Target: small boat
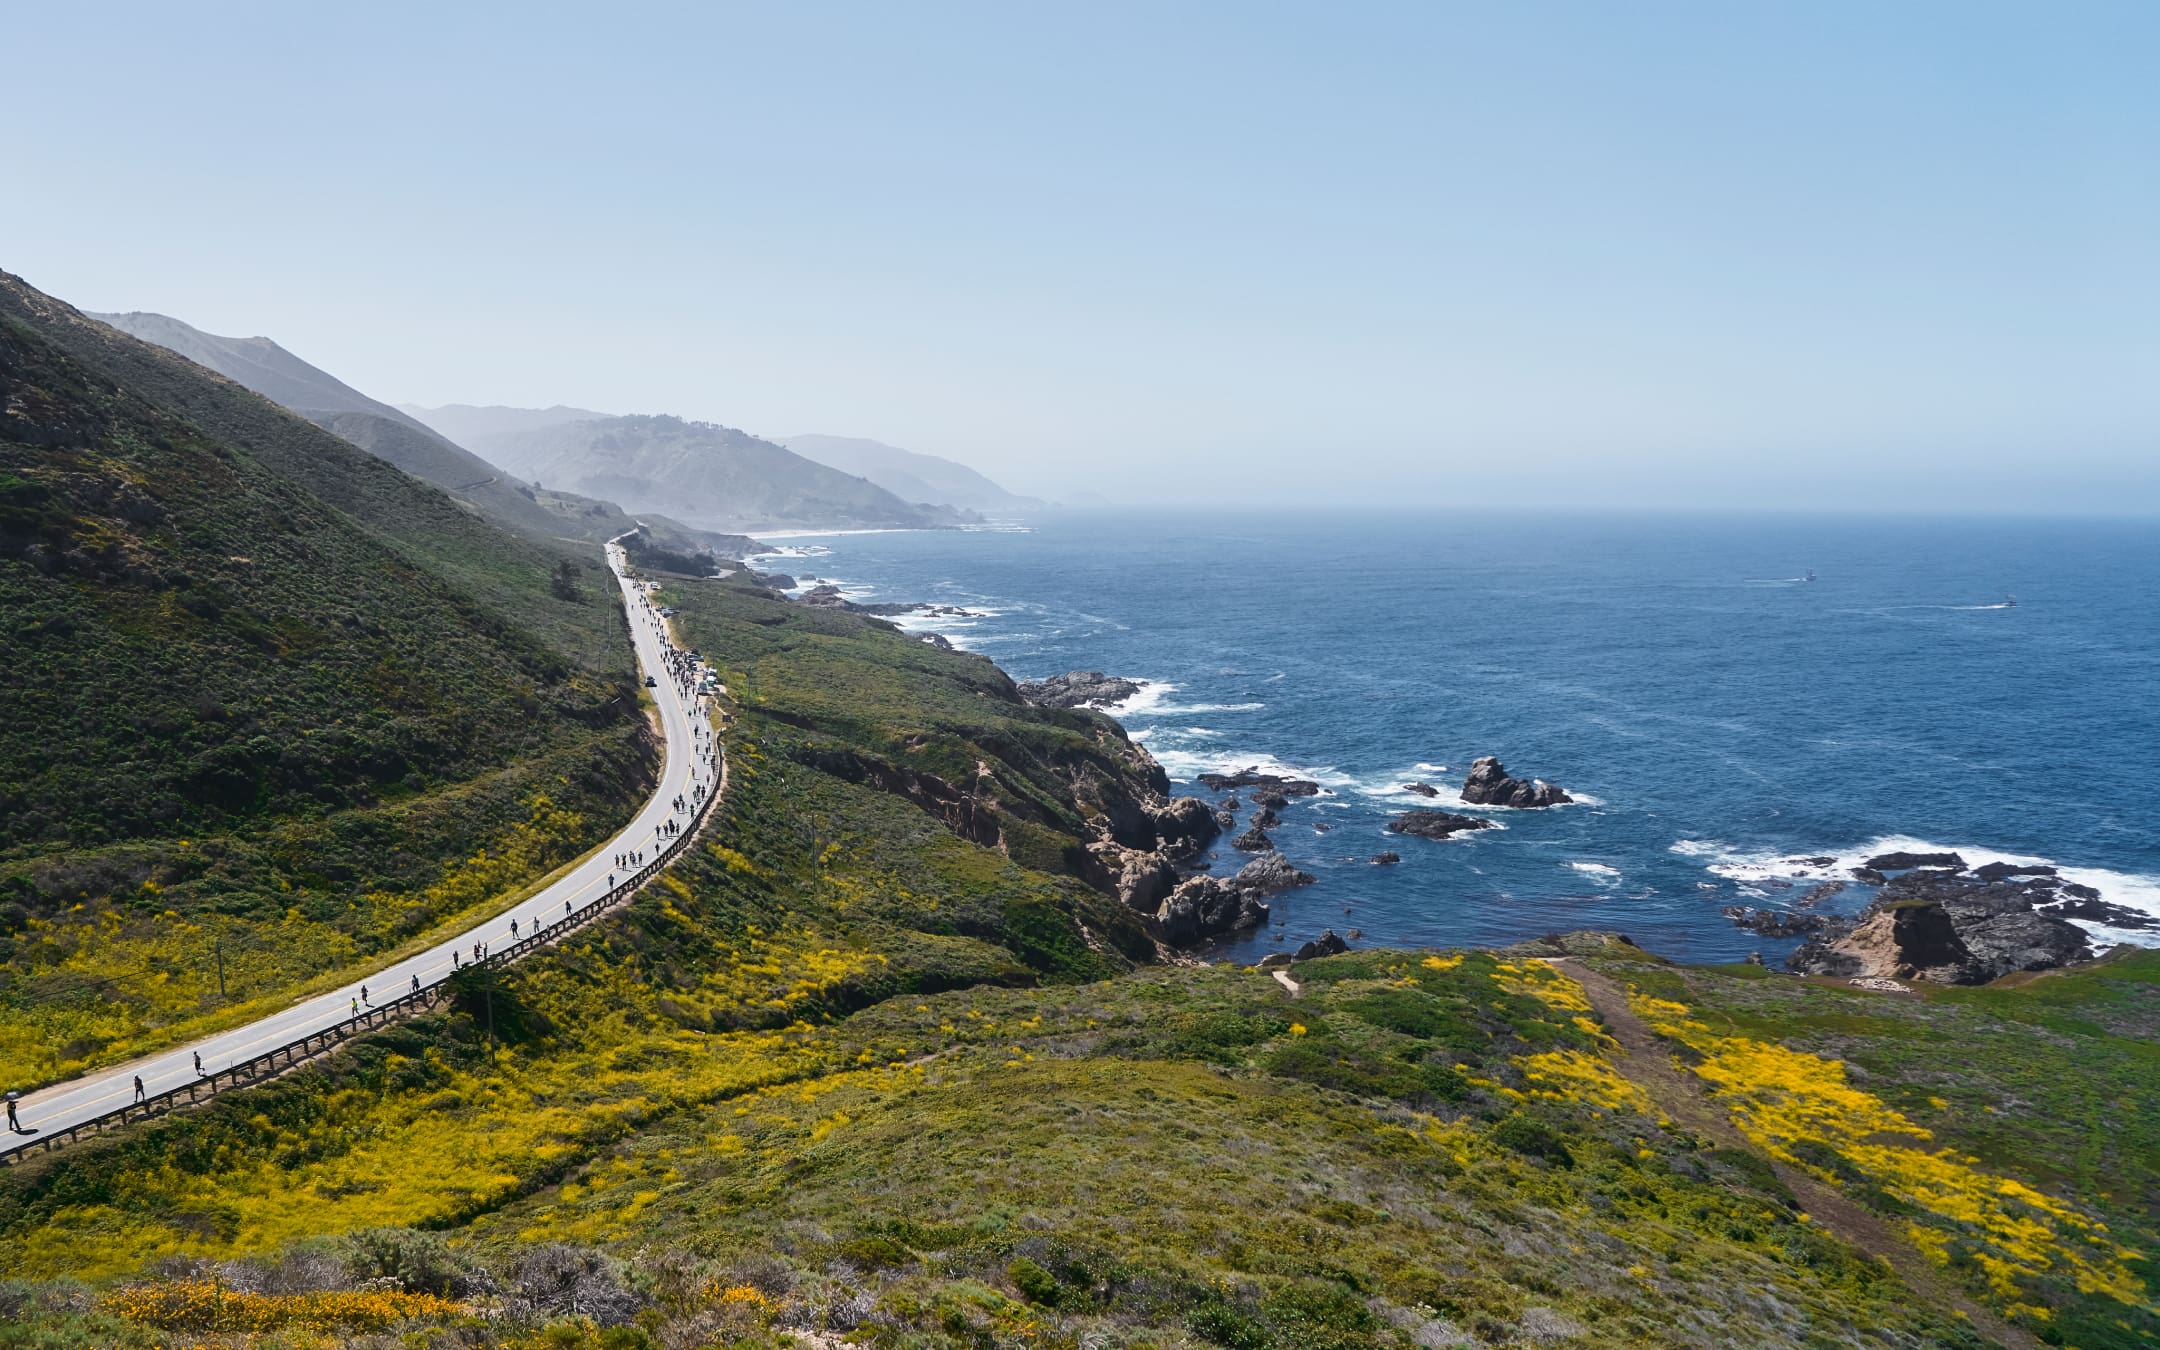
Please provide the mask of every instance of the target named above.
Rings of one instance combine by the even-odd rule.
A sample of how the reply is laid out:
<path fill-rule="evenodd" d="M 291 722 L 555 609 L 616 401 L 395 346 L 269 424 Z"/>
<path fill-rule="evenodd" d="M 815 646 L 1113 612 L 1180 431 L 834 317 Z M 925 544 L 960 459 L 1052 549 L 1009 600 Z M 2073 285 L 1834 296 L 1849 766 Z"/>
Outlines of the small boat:
<path fill-rule="evenodd" d="M 2002 603 L 2001 608 L 2013 608 L 2017 607 L 2017 601 L 2015 596 L 2006 594 L 2005 600 Z"/>

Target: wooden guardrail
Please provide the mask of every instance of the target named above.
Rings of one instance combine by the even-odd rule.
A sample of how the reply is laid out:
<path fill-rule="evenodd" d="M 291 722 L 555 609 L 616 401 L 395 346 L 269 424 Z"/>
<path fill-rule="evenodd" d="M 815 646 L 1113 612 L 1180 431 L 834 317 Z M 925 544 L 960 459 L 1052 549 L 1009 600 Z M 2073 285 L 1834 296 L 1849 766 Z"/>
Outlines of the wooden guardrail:
<path fill-rule="evenodd" d="M 12 1165 L 31 1153 L 47 1153 L 77 1141 L 81 1137 L 161 1115 L 214 1098 L 220 1093 L 268 1080 L 331 1051 L 352 1037 L 435 1006 L 447 995 L 447 979 L 362 1010 L 356 1015 L 228 1067 L 81 1122 L 0 1146 L 0 1163 Z M 664 869 L 697 837 L 711 810 L 724 793 L 725 771 L 697 806 L 685 830 L 661 848 L 653 861 L 601 896 L 510 944 L 462 967 L 507 965 L 592 923 L 637 893 Z"/>

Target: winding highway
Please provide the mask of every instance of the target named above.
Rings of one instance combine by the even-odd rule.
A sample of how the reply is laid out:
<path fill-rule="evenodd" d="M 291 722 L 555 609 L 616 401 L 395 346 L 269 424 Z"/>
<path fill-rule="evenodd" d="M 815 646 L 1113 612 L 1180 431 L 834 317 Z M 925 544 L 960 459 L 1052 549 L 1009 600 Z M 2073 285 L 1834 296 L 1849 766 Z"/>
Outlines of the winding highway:
<path fill-rule="evenodd" d="M 721 779 L 721 761 L 695 664 L 676 646 L 641 583 L 632 577 L 620 545 L 606 545 L 608 564 L 622 593 L 641 674 L 650 677 L 664 737 L 664 760 L 657 788 L 629 825 L 588 857 L 509 910 L 479 922 L 426 950 L 244 1026 L 24 1095 L 16 1104 L 21 1133 L 11 1136 L 0 1127 L 0 1146 L 84 1124 L 146 1096 L 153 1097 L 348 1021 L 358 1011 L 442 983 L 461 966 L 597 902 L 639 866 L 655 860 L 671 831 L 689 831 L 700 803 Z"/>

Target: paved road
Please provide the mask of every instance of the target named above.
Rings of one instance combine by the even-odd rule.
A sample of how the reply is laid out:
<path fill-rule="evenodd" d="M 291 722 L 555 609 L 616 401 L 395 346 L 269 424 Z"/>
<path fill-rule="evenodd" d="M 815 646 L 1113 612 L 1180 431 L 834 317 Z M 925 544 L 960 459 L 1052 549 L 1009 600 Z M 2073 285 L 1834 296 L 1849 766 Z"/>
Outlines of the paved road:
<path fill-rule="evenodd" d="M 610 542 L 607 558 L 623 591 L 639 666 L 659 682 L 650 692 L 657 703 L 665 739 L 665 762 L 657 790 L 629 826 L 587 859 L 509 911 L 475 925 L 431 949 L 240 1028 L 27 1095 L 17 1105 L 22 1126 L 42 1134 L 83 1122 L 133 1102 L 137 1075 L 149 1096 L 197 1079 L 196 1055 L 204 1071 L 213 1073 L 351 1018 L 364 990 L 378 1002 L 439 983 L 474 956 L 475 944 L 501 949 L 532 927 L 590 904 L 635 867 L 617 865 L 617 856 L 636 852 L 647 862 L 657 855 L 660 829 L 672 822 L 687 830 L 696 803 L 717 780 L 717 753 L 701 695 L 695 690 L 686 659 L 674 646 L 639 584 L 626 576 L 621 550 Z M 13 1142 L 0 1126 L 0 1143 Z"/>

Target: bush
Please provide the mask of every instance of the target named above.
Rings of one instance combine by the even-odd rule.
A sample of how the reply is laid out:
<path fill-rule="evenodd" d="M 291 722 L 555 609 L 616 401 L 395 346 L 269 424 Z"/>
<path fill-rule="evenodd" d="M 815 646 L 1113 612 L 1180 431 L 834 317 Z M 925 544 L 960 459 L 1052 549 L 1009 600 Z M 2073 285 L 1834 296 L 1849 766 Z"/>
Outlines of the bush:
<path fill-rule="evenodd" d="M 1538 1157 L 1564 1167 L 1573 1167 L 1574 1159 L 1565 1142 L 1550 1126 L 1529 1116 L 1514 1114 L 1502 1120 L 1493 1130 L 1492 1137 L 1496 1143 L 1527 1156 Z"/>
<path fill-rule="evenodd" d="M 439 1234 L 403 1228 L 386 1227 L 360 1230 L 346 1235 L 338 1244 L 347 1271 L 355 1281 L 395 1280 L 403 1291 L 449 1297 L 466 1271 L 466 1266 Z"/>
<path fill-rule="evenodd" d="M 1017 1257 L 1007 1267 L 1007 1274 L 1012 1283 L 1029 1301 L 1047 1307 L 1058 1307 L 1063 1294 L 1063 1288 L 1052 1274 L 1036 1262 L 1025 1257 Z"/>

